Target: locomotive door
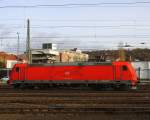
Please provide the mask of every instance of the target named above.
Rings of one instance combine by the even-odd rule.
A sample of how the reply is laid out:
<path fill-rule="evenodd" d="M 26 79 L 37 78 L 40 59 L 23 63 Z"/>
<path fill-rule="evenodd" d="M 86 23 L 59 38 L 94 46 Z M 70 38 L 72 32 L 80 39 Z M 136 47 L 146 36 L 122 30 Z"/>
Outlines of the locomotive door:
<path fill-rule="evenodd" d="M 16 70 L 17 73 L 18 71 L 18 80 L 20 81 L 24 81 L 25 79 L 25 71 L 24 67 L 17 67 Z"/>
<path fill-rule="evenodd" d="M 118 65 L 114 65 L 113 67 L 114 71 L 114 80 L 119 81 L 121 81 L 123 78 L 123 73 L 122 66 Z"/>

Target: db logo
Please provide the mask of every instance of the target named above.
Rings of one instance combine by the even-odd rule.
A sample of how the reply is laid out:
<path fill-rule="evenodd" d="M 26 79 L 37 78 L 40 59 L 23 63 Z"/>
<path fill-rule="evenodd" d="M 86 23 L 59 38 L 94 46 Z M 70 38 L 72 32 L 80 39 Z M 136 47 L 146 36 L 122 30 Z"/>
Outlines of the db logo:
<path fill-rule="evenodd" d="M 63 74 L 68 75 L 70 75 L 70 73 L 71 72 L 67 71 Z"/>

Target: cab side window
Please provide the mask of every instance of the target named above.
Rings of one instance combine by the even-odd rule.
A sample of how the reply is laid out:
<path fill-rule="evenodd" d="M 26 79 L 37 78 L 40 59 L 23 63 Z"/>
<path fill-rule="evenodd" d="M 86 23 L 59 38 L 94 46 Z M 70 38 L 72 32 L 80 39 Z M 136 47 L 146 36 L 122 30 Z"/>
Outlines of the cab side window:
<path fill-rule="evenodd" d="M 128 69 L 126 65 L 123 65 L 122 68 L 123 71 L 127 71 Z"/>
<path fill-rule="evenodd" d="M 19 72 L 19 67 L 16 67 L 15 71 L 16 69 L 16 72 Z"/>

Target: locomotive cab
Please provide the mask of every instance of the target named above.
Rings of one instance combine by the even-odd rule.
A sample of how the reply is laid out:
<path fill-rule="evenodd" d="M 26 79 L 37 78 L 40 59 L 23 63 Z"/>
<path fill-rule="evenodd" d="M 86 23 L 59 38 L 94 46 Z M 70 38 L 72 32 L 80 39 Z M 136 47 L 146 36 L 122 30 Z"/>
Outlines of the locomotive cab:
<path fill-rule="evenodd" d="M 21 64 L 16 64 L 13 68 L 11 72 L 10 72 L 8 84 L 11 85 L 18 83 L 20 83 L 24 80 L 25 76 L 25 69 L 27 65 L 28 64 L 23 64 L 19 63 Z"/>
<path fill-rule="evenodd" d="M 115 67 L 115 72 L 117 73 L 116 76 L 115 80 L 117 80 L 123 82 L 130 82 L 127 84 L 131 84 L 132 86 L 136 86 L 138 82 L 138 79 L 135 71 L 131 64 L 128 62 L 115 62 L 113 63 Z"/>

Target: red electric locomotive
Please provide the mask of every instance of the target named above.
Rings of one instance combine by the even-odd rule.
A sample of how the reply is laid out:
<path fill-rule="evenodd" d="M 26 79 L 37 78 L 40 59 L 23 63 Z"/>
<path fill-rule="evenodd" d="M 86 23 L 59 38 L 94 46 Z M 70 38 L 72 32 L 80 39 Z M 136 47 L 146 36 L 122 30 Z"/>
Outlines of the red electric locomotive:
<path fill-rule="evenodd" d="M 9 84 L 12 85 L 16 87 L 27 85 L 27 86 L 42 85 L 46 85 L 50 86 L 55 85 L 85 85 L 92 86 L 97 85 L 95 86 L 104 85 L 119 86 L 123 85 L 132 86 L 136 86 L 138 82 L 137 76 L 135 71 L 129 62 L 113 62 L 109 63 L 105 62 L 106 63 L 85 62 L 81 63 L 83 62 L 78 63 L 76 62 L 74 63 L 63 63 L 43 64 L 29 64 L 19 63 L 14 66 L 10 74 L 10 77 Z"/>

